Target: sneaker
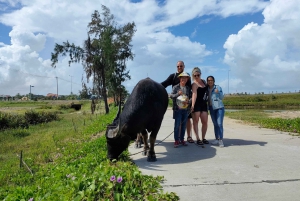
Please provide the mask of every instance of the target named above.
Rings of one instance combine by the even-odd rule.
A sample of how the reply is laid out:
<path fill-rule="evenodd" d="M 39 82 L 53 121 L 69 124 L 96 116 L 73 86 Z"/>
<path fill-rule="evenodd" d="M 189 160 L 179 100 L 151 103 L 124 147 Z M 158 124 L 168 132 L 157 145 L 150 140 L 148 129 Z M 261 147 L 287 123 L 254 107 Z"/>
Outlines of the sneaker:
<path fill-rule="evenodd" d="M 210 143 L 213 145 L 219 145 L 219 140 L 215 139 L 217 140 L 215 140 L 212 142 Z"/>
<path fill-rule="evenodd" d="M 187 146 L 188 144 L 183 140 L 179 142 L 181 143 L 180 144 L 183 146 Z"/>
<path fill-rule="evenodd" d="M 219 140 L 219 147 L 224 147 L 223 141 L 221 140 Z"/>
<path fill-rule="evenodd" d="M 179 141 L 176 140 L 174 143 L 174 148 L 177 148 L 179 145 Z"/>

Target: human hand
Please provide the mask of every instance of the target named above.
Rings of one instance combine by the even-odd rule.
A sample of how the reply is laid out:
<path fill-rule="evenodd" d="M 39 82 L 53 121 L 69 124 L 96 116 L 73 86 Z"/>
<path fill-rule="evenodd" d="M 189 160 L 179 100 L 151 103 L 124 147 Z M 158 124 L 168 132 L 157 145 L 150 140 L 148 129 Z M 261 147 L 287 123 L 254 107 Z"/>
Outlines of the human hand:
<path fill-rule="evenodd" d="M 217 88 L 215 89 L 215 93 L 218 93 L 219 92 Z"/>
<path fill-rule="evenodd" d="M 181 89 L 180 91 L 179 89 L 178 94 L 181 95 L 183 94 Z"/>

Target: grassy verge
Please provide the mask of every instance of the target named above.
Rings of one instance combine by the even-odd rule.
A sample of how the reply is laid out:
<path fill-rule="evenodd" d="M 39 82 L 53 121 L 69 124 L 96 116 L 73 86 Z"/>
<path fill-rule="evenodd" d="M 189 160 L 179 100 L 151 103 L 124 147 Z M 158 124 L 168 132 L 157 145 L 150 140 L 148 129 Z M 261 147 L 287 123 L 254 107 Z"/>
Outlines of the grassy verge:
<path fill-rule="evenodd" d="M 300 108 L 300 102 L 299 104 L 300 97 L 300 93 L 293 93 L 289 94 L 271 94 L 249 95 L 245 95 L 225 96 L 224 99 L 224 104 L 225 104 L 227 108 L 239 108 L 237 107 L 246 108 L 296 108 Z"/>
<path fill-rule="evenodd" d="M 226 116 L 230 118 L 235 119 L 241 120 L 249 123 L 253 123 L 261 127 L 274 129 L 282 131 L 289 132 L 294 135 L 300 135 L 300 118 L 290 119 L 274 118 L 270 118 L 268 114 L 262 111 L 258 110 L 245 110 L 241 111 L 231 112 L 226 112 Z"/>
<path fill-rule="evenodd" d="M 123 153 L 120 160 L 111 162 L 106 157 L 107 150 L 105 137 L 101 136 L 106 127 L 106 125 L 112 121 L 116 114 L 116 110 L 114 107 L 108 115 L 102 114 L 92 115 L 88 112 L 89 104 L 84 104 L 81 112 L 64 113 L 60 114 L 60 120 L 44 124 L 35 125 L 31 126 L 27 129 L 11 129 L 0 132 L 0 200 L 28 200 L 32 198 L 35 200 L 146 200 L 179 200 L 178 196 L 173 193 L 164 193 L 160 183 L 164 177 L 154 177 L 141 174 L 137 166 L 132 163 L 128 156 L 128 152 Z M 23 155 L 23 160 L 29 166 L 30 171 L 24 166 L 20 168 L 19 156 L 22 149 Z M 13 133 L 24 133 L 19 135 Z"/>

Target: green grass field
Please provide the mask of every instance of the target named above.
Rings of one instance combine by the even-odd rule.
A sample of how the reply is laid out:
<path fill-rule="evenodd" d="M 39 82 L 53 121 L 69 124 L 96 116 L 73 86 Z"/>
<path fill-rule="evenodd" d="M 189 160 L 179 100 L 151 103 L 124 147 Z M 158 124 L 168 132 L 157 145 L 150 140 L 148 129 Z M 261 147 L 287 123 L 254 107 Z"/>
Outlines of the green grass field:
<path fill-rule="evenodd" d="M 276 94 L 254 95 L 245 95 L 225 96 L 224 99 L 224 104 L 225 104 L 227 108 L 284 108 L 288 109 L 292 108 L 296 109 L 300 109 L 300 93 L 292 93 L 290 94 Z"/>
<path fill-rule="evenodd" d="M 178 196 L 173 193 L 163 193 L 161 185 L 162 177 L 154 177 L 141 174 L 137 166 L 132 163 L 126 151 L 122 154 L 119 161 L 109 161 L 106 157 L 107 150 L 106 145 L 106 140 L 103 134 L 107 125 L 112 121 L 116 114 L 117 108 L 111 108 L 110 114 L 106 115 L 101 107 L 97 110 L 95 115 L 90 114 L 90 101 L 82 101 L 82 110 L 78 111 L 60 106 L 65 103 L 41 102 L 12 103 L 0 103 L 2 112 L 16 112 L 21 113 L 33 108 L 40 110 L 59 110 L 60 120 L 44 124 L 32 125 L 27 129 L 9 129 L 0 131 L 0 200 L 28 200 L 32 198 L 36 200 L 154 200 L 179 200 Z M 20 168 L 20 157 L 22 150 L 24 164 Z M 11 107 L 6 111 L 5 107 Z"/>

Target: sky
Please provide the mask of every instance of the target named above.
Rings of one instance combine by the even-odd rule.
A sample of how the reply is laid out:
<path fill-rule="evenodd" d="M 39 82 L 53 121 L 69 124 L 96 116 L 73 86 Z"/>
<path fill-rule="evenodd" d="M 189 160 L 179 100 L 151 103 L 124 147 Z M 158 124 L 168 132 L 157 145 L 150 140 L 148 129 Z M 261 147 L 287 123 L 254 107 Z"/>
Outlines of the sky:
<path fill-rule="evenodd" d="M 123 25 L 129 22 L 134 22 L 137 30 L 132 41 L 132 50 L 135 55 L 134 60 L 127 62 L 127 68 L 130 72 L 131 80 L 122 83 L 130 93 L 139 80 L 148 77 L 158 82 L 162 82 L 172 73 L 176 72 L 176 62 L 183 59 L 185 66 L 185 71 L 191 74 L 192 69 L 197 66 L 202 70 L 202 80 L 211 75 L 215 76 L 216 84 L 223 88 L 224 93 L 248 93 L 252 94 L 262 92 L 267 93 L 300 92 L 300 0 L 188 0 L 184 1 L 172 0 L 79 0 L 75 1 L 71 0 L 0 0 L 0 95 L 28 94 L 31 90 L 32 94 L 44 95 L 58 92 L 59 95 L 77 94 L 82 88 L 82 81 L 87 82 L 81 63 L 68 65 L 69 57 L 60 57 L 55 69 L 51 65 L 51 55 L 55 45 L 68 41 L 80 46 L 87 37 L 87 26 L 91 19 L 91 14 L 96 10 L 102 13 L 101 5 L 108 7 L 119 25 Z M 167 91 L 171 92 L 171 87 L 167 87 Z"/>

